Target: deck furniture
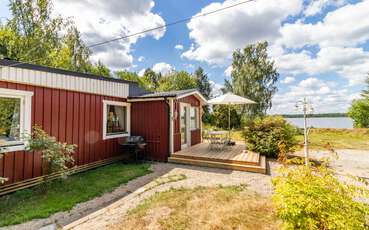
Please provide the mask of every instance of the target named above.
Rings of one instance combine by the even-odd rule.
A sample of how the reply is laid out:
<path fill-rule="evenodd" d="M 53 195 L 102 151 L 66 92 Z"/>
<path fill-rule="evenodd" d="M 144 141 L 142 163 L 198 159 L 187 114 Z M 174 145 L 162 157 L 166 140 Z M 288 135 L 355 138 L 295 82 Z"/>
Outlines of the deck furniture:
<path fill-rule="evenodd" d="M 218 150 L 222 150 L 227 146 L 228 140 L 229 139 L 227 136 L 228 132 L 226 131 L 209 131 L 208 133 L 209 149 L 214 150 L 212 149 Z"/>

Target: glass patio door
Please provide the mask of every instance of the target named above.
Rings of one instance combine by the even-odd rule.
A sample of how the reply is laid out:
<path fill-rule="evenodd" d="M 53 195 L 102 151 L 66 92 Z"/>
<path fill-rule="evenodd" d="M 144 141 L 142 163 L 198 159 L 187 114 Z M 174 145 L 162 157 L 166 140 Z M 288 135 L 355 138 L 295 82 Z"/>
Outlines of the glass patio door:
<path fill-rule="evenodd" d="M 181 104 L 180 109 L 180 127 L 181 145 L 181 149 L 187 148 L 189 145 L 189 107 L 185 104 Z"/>

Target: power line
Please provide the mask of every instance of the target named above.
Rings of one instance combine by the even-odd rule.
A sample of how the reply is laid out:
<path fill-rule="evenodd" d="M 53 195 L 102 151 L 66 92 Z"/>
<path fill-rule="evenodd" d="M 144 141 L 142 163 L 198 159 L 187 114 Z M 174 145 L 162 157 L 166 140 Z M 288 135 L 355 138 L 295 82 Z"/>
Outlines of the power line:
<path fill-rule="evenodd" d="M 165 28 L 171 26 L 189 21 L 192 19 L 196 19 L 197 18 L 202 17 L 216 13 L 222 11 L 250 2 L 254 1 L 256 0 L 247 0 L 238 3 L 221 8 L 208 12 L 189 17 L 179 20 L 169 23 L 156 27 L 155 27 L 138 32 L 131 34 L 119 37 L 112 39 L 89 45 L 87 47 L 91 48 L 109 43 L 135 36 L 149 32 Z"/>
<path fill-rule="evenodd" d="M 217 13 L 237 6 L 251 2 L 255 1 L 257 0 L 246 0 L 234 4 L 211 11 L 182 19 L 159 26 L 148 29 L 138 32 L 119 37 L 104 41 L 93 44 L 86 46 L 89 48 L 91 48 L 103 45 L 120 40 L 125 39 L 142 34 L 161 29 L 166 28 L 171 26 L 189 21 L 192 19 L 194 19 Z M 30 63 L 44 59 L 42 58 L 38 59 L 36 59 L 27 63 L 19 61 L 19 63 L 16 63 L 12 65 L 8 65 L 7 67 L 12 67 L 24 64 Z M 1 66 L 0 66 L 1 69 L 3 67 Z"/>

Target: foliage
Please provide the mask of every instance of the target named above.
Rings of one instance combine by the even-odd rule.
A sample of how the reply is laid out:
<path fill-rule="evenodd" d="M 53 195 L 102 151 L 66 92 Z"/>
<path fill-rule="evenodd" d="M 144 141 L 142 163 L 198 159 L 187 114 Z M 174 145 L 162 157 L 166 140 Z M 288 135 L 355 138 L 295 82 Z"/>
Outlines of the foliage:
<path fill-rule="evenodd" d="M 363 90 L 361 95 L 363 95 L 361 96 L 368 99 L 369 97 L 369 72 L 366 79 L 366 81 L 365 81 L 367 86 L 366 89 Z"/>
<path fill-rule="evenodd" d="M 273 181 L 275 188 L 275 192 L 273 196 L 273 201 L 277 209 L 277 213 L 284 222 L 284 229 L 367 229 L 369 226 L 365 225 L 366 217 L 369 213 L 369 206 L 356 200 L 357 197 L 368 197 L 369 191 L 361 187 L 341 182 L 335 177 L 333 170 L 329 169 L 325 163 L 315 169 L 315 167 L 297 166 L 292 167 L 285 166 L 280 169 L 280 173 Z"/>
<path fill-rule="evenodd" d="M 209 99 L 211 95 L 211 86 L 207 75 L 201 67 L 199 67 L 195 70 L 194 74 L 195 80 L 196 78 L 196 83 L 198 91 L 207 99 Z M 210 116 L 209 106 L 205 105 L 204 107 L 203 105 L 203 112 L 202 121 L 206 123 L 210 123 L 211 119 Z"/>
<path fill-rule="evenodd" d="M 41 156 L 43 160 L 42 166 L 44 175 L 49 175 L 55 172 L 60 172 L 65 175 L 69 165 L 73 165 L 74 159 L 72 155 L 76 147 L 75 145 L 70 145 L 66 143 L 61 143 L 57 141 L 55 137 L 50 136 L 43 130 L 38 126 L 34 126 L 33 128 L 31 137 L 27 140 L 27 151 L 37 151 L 41 152 Z M 45 181 L 47 181 L 49 177 L 45 176 Z"/>
<path fill-rule="evenodd" d="M 161 82 L 162 77 L 161 73 L 155 73 L 151 68 L 147 68 L 144 73 L 143 77 L 143 82 L 146 87 L 145 88 L 150 91 L 154 91 L 153 92 L 157 91 L 160 85 L 160 80 Z"/>
<path fill-rule="evenodd" d="M 349 117 L 351 117 L 354 121 L 354 126 L 358 128 L 369 128 L 369 97 L 364 97 L 364 98 L 356 100 L 354 100 L 348 112 Z"/>
<path fill-rule="evenodd" d="M 51 0 L 11 0 L 9 4 L 9 9 L 12 15 L 8 22 L 0 26 L 0 56 L 6 57 L 20 61 L 65 69 L 75 71 L 92 73 L 104 76 L 110 76 L 108 69 L 102 63 L 92 64 L 89 59 L 91 52 L 82 40 L 79 32 L 70 19 L 64 19 L 54 14 Z"/>
<path fill-rule="evenodd" d="M 185 71 L 173 71 L 168 74 L 164 76 L 160 79 L 160 85 L 158 89 L 158 91 L 166 91 L 179 90 L 192 89 L 197 88 L 196 80 L 192 75 Z"/>
<path fill-rule="evenodd" d="M 297 142 L 295 136 L 297 131 L 295 127 L 289 124 L 286 120 L 279 116 L 268 116 L 263 118 L 258 118 L 249 121 L 243 132 L 243 136 L 247 142 L 249 150 L 251 150 L 267 156 L 277 158 L 280 152 L 280 145 L 284 143 L 284 151 L 288 152 L 296 146 Z"/>
<path fill-rule="evenodd" d="M 131 180 L 144 175 L 150 173 L 150 164 L 127 164 L 119 162 L 113 164 L 73 175 L 64 180 L 57 180 L 51 181 L 47 194 L 43 193 L 43 189 L 41 185 L 31 188 L 21 190 L 11 194 L 0 197 L 0 226 L 4 226 L 22 223 L 33 219 L 46 218 L 57 212 L 70 210 L 76 205 L 107 193 L 113 191 L 113 189 Z"/>
<path fill-rule="evenodd" d="M 214 125 L 219 128 L 226 129 L 228 129 L 229 123 L 229 106 L 227 105 L 214 105 L 213 108 L 213 112 L 212 116 L 213 116 L 212 120 Z M 240 128 L 240 116 L 238 112 L 237 111 L 237 106 L 235 105 L 230 105 L 230 119 L 231 117 L 230 123 L 230 127 L 231 129 L 235 129 Z"/>
<path fill-rule="evenodd" d="M 255 44 L 246 46 L 243 50 L 237 50 L 233 53 L 233 57 L 231 78 L 231 82 L 226 82 L 226 89 L 232 91 L 236 94 L 250 99 L 258 103 L 253 105 L 244 106 L 244 112 L 251 116 L 263 115 L 272 105 L 272 97 L 277 90 L 275 84 L 277 81 L 279 76 L 273 61 L 269 59 L 267 51 L 268 43 L 265 42 Z"/>

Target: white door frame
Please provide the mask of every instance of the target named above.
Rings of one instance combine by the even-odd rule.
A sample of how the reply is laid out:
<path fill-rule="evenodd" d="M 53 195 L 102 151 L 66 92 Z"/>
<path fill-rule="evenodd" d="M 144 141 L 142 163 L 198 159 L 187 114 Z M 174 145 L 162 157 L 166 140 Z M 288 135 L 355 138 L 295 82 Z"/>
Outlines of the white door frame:
<path fill-rule="evenodd" d="M 190 109 L 191 105 L 187 103 L 182 103 L 181 101 L 180 106 L 179 116 L 180 122 L 180 136 L 181 134 L 182 136 L 181 128 L 181 112 L 184 108 L 186 111 L 186 119 L 185 123 L 186 129 L 185 134 L 186 132 L 186 143 L 184 144 L 182 144 L 182 137 L 181 135 L 181 149 L 183 149 L 187 148 L 191 146 L 191 138 L 190 121 Z"/>

